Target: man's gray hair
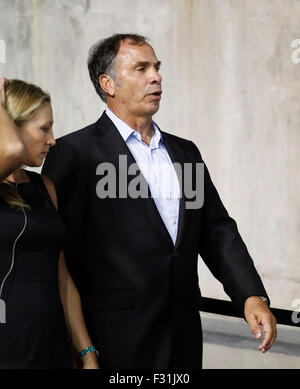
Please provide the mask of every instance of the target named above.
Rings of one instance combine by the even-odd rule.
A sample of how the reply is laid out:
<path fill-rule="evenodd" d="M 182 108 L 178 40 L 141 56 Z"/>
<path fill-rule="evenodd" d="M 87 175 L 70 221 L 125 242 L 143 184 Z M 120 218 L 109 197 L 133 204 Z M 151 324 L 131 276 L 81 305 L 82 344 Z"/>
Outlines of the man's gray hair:
<path fill-rule="evenodd" d="M 99 82 L 99 78 L 102 74 L 106 74 L 115 79 L 115 75 L 114 70 L 115 59 L 119 49 L 121 41 L 128 39 L 130 40 L 130 43 L 134 45 L 146 43 L 147 38 L 143 36 L 136 34 L 114 34 L 114 35 L 99 41 L 91 47 L 89 51 L 88 62 L 87 61 L 90 77 L 92 82 L 94 86 L 97 93 L 104 102 L 107 102 L 107 97 L 105 92 L 101 87 Z"/>

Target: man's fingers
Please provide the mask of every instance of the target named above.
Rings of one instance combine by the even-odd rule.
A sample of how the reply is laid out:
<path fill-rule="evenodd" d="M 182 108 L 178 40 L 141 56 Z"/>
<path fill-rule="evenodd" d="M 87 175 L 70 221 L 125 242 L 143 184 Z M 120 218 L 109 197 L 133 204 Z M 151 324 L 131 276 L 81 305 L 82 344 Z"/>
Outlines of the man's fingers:
<path fill-rule="evenodd" d="M 264 352 L 271 348 L 277 336 L 276 324 L 275 320 L 273 324 L 272 318 L 268 319 L 266 321 L 261 323 L 264 329 L 264 331 L 265 335 L 263 340 L 259 347 L 259 349 L 263 352 Z"/>
<path fill-rule="evenodd" d="M 273 344 L 275 340 L 277 335 L 276 326 L 276 319 L 266 304 L 257 297 L 253 296 L 246 300 L 244 310 L 246 319 L 254 336 L 258 339 L 262 338 L 262 330 L 259 325 L 261 325 L 264 331 L 264 336 L 259 346 L 259 350 L 263 352 L 267 351 Z"/>
<path fill-rule="evenodd" d="M 268 350 L 271 346 L 271 341 L 273 337 L 271 331 L 266 330 L 264 331 L 265 335 L 264 338 L 259 347 L 260 350 L 264 352 Z"/>
<path fill-rule="evenodd" d="M 260 326 L 256 317 L 257 316 L 251 315 L 248 319 L 248 323 L 251 331 L 253 334 L 257 339 L 261 338 L 262 334 L 262 332 L 260 328 Z"/>

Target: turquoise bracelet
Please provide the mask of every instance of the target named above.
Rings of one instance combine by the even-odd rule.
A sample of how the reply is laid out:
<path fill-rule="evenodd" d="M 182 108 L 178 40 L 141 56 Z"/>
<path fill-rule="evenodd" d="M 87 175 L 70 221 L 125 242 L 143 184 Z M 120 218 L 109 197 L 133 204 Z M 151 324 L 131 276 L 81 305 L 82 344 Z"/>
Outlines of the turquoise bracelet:
<path fill-rule="evenodd" d="M 88 347 L 80 351 L 79 354 L 80 358 L 83 358 L 87 353 L 91 352 L 95 352 L 98 358 L 99 354 L 97 350 L 96 350 L 94 346 L 90 346 L 92 347 Z"/>

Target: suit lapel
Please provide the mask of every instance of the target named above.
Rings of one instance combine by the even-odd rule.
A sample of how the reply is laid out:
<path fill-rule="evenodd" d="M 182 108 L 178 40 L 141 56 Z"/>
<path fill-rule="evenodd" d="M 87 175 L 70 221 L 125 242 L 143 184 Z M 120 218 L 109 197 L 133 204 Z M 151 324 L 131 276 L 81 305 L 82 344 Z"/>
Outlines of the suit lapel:
<path fill-rule="evenodd" d="M 122 155 L 127 157 L 127 169 L 132 164 L 137 164 L 126 143 L 113 123 L 104 112 L 96 124 L 96 131 L 97 143 L 102 161 L 109 162 L 115 166 L 117 179 L 117 198 L 119 191 L 118 181 L 119 173 L 119 156 Z M 139 197 L 135 200 L 138 207 L 148 219 L 155 228 L 158 228 L 161 234 L 173 248 L 174 246 L 172 239 L 162 219 L 154 201 L 151 197 L 149 186 L 140 169 L 135 176 L 129 176 L 133 178 L 139 175 L 148 191 L 148 198 L 143 198 Z"/>

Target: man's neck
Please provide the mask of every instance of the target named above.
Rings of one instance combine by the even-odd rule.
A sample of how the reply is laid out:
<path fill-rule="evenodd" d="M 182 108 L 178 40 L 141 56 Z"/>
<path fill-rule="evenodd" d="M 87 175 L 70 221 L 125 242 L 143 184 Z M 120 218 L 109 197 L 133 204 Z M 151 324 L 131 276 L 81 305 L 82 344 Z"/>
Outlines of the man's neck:
<path fill-rule="evenodd" d="M 113 107 L 108 104 L 108 108 L 120 119 L 128 125 L 132 129 L 137 131 L 141 134 L 141 138 L 143 142 L 147 144 L 148 146 L 150 145 L 151 137 L 153 136 L 154 132 L 153 126 L 152 123 L 152 117 L 148 118 L 149 117 L 134 117 L 131 115 L 127 114 L 127 113 L 117 109 L 116 107 Z"/>

